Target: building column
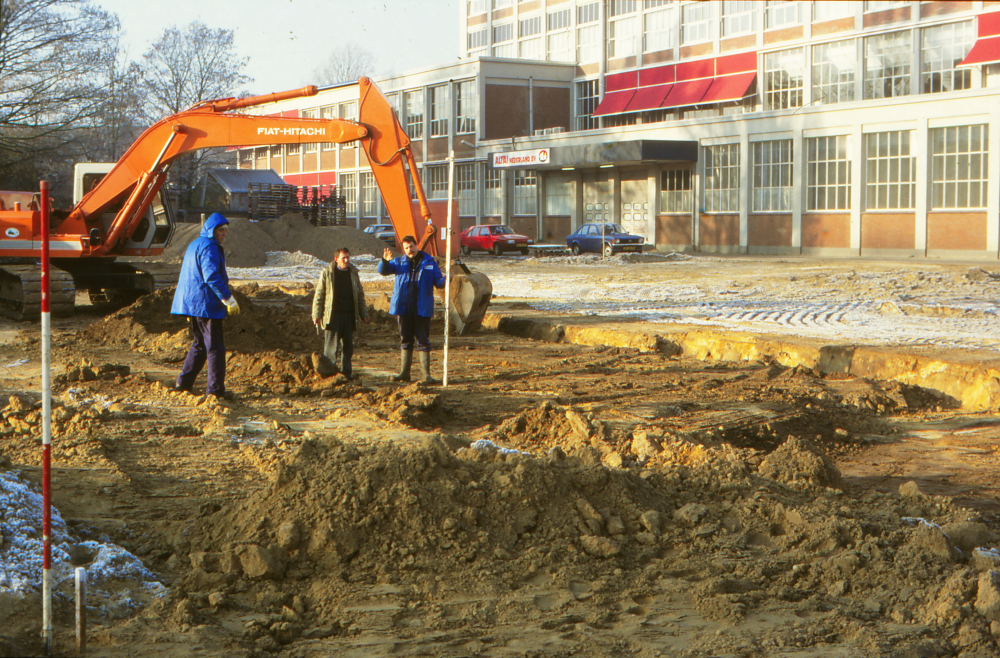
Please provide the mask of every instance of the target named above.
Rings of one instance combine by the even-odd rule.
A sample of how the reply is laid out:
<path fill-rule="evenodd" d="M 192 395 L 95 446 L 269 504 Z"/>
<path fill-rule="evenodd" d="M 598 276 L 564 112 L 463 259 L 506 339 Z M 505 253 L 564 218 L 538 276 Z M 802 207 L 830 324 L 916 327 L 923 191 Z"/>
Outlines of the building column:
<path fill-rule="evenodd" d="M 571 232 L 575 232 L 584 223 L 584 191 L 583 172 L 578 169 L 574 169 L 573 175 L 574 179 L 574 201 L 571 219 Z"/>
<path fill-rule="evenodd" d="M 995 257 L 1000 258 L 1000 213 L 1000 202 L 995 187 L 996 177 L 995 173 L 989 185 L 990 192 L 987 203 L 986 246 L 987 251 Z M 989 172 L 1000 172 L 1000 108 L 995 103 L 990 114 L 988 145 L 989 150 L 988 161 Z"/>
<path fill-rule="evenodd" d="M 739 195 L 741 200 L 739 214 L 740 237 L 738 245 L 741 253 L 748 253 L 748 221 L 752 192 L 750 185 L 751 180 L 750 149 L 749 135 L 745 131 L 740 140 Z"/>
<path fill-rule="evenodd" d="M 500 223 L 506 225 L 510 224 L 513 189 L 513 183 L 510 169 L 505 168 L 500 171 L 500 186 L 501 190 L 500 205 Z"/>
<path fill-rule="evenodd" d="M 612 223 L 620 223 L 622 215 L 621 209 L 622 201 L 622 192 L 621 187 L 622 183 L 621 176 L 621 169 L 616 166 L 609 169 L 611 174 L 612 190 Z"/>
<path fill-rule="evenodd" d="M 805 158 L 804 141 L 801 130 L 796 130 L 792 139 L 792 198 L 791 202 L 792 212 L 792 226 L 791 247 L 801 254 L 802 250 L 802 214 L 804 178 L 806 170 L 805 165 Z"/>
<path fill-rule="evenodd" d="M 922 117 L 918 120 L 915 134 L 916 144 L 911 143 L 917 166 L 915 185 L 916 193 L 914 213 L 914 251 L 923 256 L 927 256 L 927 230 L 928 210 L 930 206 L 930 196 L 932 192 L 930 182 L 930 161 L 928 155 L 928 126 L 926 117 Z"/>
<path fill-rule="evenodd" d="M 864 204 L 864 187 L 863 182 L 865 171 L 864 146 L 863 142 L 864 138 L 861 123 L 854 124 L 851 137 L 852 143 L 851 153 L 850 226 L 850 249 L 861 255 L 861 227 Z"/>
<path fill-rule="evenodd" d="M 647 204 L 648 210 L 643 213 L 647 215 L 646 226 L 647 232 L 651 234 L 650 243 L 655 249 L 657 242 L 657 230 L 659 210 L 659 167 L 656 165 L 651 165 L 647 172 Z"/>
<path fill-rule="evenodd" d="M 543 220 L 545 212 L 545 179 L 542 171 L 535 169 L 536 179 L 536 242 L 540 241 L 544 236 Z"/>

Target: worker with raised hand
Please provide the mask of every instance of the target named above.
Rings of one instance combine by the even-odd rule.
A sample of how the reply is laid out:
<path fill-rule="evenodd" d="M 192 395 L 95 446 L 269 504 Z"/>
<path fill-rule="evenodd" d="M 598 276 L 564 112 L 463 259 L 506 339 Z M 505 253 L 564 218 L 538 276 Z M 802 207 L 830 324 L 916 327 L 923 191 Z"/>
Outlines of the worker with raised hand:
<path fill-rule="evenodd" d="M 240 308 L 229 287 L 222 245 L 225 241 L 230 222 L 220 213 L 214 213 L 204 223 L 199 236 L 187 246 L 170 313 L 188 317 L 193 340 L 173 390 L 191 392 L 195 380 L 206 362 L 208 367 L 206 395 L 232 400 L 232 395 L 227 393 L 225 386 L 226 352 L 224 341 L 222 319 L 239 313 Z"/>
<path fill-rule="evenodd" d="M 401 343 L 401 366 L 399 374 L 393 377 L 393 381 L 411 381 L 410 372 L 415 341 L 423 381 L 427 383 L 437 383 L 430 375 L 430 324 L 434 309 L 433 288 L 445 288 L 445 279 L 437 263 L 432 257 L 420 250 L 414 237 L 407 235 L 402 240 L 403 256 L 393 259 L 391 250 L 386 248 L 376 270 L 384 276 L 395 275 L 394 289 L 390 303 L 389 313 L 397 316 Z"/>
<path fill-rule="evenodd" d="M 356 267 L 350 263 L 350 250 L 343 246 L 335 253 L 335 260 L 324 268 L 318 279 L 312 305 L 312 316 L 315 326 L 324 328 L 324 355 L 337 367 L 342 344 L 343 361 L 340 371 L 348 381 L 353 379 L 352 361 L 353 351 L 353 335 L 360 319 L 368 324 L 369 318 L 364 293 Z"/>

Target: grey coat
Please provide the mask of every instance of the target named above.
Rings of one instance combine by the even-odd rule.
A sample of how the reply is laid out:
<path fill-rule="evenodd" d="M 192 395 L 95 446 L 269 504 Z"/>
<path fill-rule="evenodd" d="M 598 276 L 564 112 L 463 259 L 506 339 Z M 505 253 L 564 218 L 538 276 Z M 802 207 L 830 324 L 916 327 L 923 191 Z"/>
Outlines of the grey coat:
<path fill-rule="evenodd" d="M 317 282 L 312 305 L 312 317 L 314 321 L 319 319 L 323 329 L 329 325 L 333 314 L 335 291 L 333 279 L 333 270 L 336 266 L 336 262 L 331 262 L 322 272 Z M 365 300 L 363 288 L 360 281 L 357 269 L 352 263 L 349 267 L 354 295 L 355 321 L 357 327 L 361 319 L 368 320 L 368 310 Z"/>

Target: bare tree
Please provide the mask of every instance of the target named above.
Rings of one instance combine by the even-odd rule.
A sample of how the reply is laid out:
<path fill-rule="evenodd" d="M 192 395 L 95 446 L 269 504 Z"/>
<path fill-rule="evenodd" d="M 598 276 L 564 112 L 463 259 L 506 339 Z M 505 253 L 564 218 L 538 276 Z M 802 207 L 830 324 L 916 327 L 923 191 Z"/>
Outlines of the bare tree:
<path fill-rule="evenodd" d="M 182 29 L 175 27 L 167 28 L 161 37 L 144 55 L 144 79 L 143 88 L 146 98 L 146 116 L 150 123 L 184 110 L 201 101 L 243 95 L 241 88 L 253 80 L 243 73 L 250 58 L 237 56 L 234 51 L 234 34 L 232 30 L 210 28 L 199 22 L 195 22 Z M 207 167 L 231 163 L 231 158 L 222 149 L 208 149 L 192 153 L 178 160 L 171 169 L 170 182 L 185 191 L 191 188 Z"/>
<path fill-rule="evenodd" d="M 362 76 L 370 75 L 374 72 L 375 60 L 371 53 L 355 43 L 349 42 L 339 48 L 335 49 L 324 63 L 314 71 L 318 82 L 325 85 L 330 85 L 358 80 Z"/>
<path fill-rule="evenodd" d="M 23 187 L 24 179 L 30 181 L 46 174 L 77 136 L 75 130 L 92 124 L 99 115 L 102 98 L 101 80 L 94 70 L 96 65 L 117 42 L 114 36 L 119 27 L 116 17 L 86 0 L 0 0 L 0 187 Z"/>

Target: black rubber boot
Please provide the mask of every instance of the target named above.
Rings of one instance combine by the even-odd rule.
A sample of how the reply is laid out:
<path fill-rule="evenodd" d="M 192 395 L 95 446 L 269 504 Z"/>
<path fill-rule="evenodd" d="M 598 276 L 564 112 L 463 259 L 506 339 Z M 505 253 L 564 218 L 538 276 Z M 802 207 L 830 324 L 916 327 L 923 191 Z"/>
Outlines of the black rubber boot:
<path fill-rule="evenodd" d="M 411 381 L 410 371 L 412 362 L 413 349 L 404 350 L 401 350 L 401 364 L 399 374 L 392 377 L 392 381 L 403 382 L 407 382 Z"/>
<path fill-rule="evenodd" d="M 421 372 L 421 377 L 423 382 L 429 384 L 435 384 L 439 382 L 430 375 L 430 352 L 422 352 L 424 351 L 418 353 L 418 359 Z"/>

